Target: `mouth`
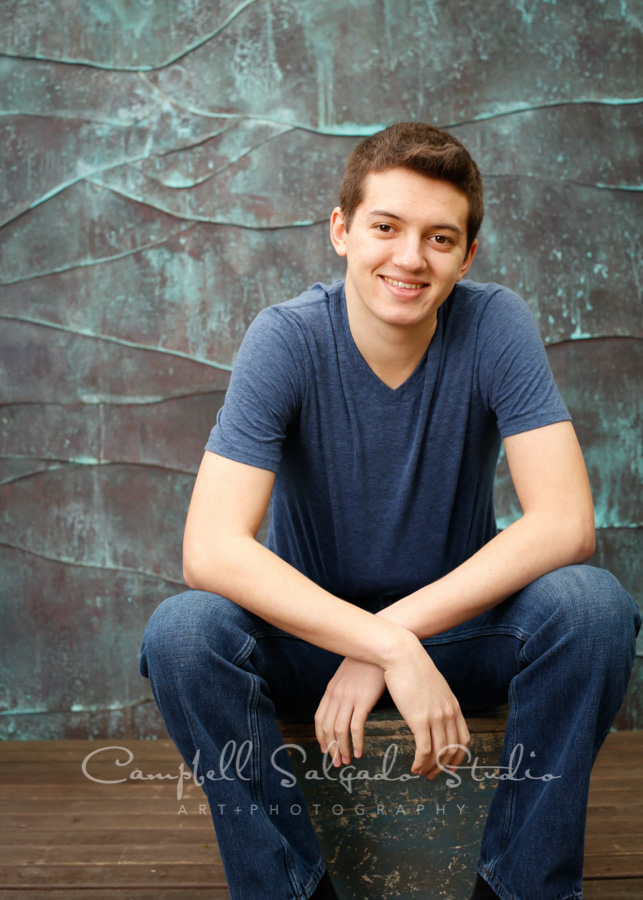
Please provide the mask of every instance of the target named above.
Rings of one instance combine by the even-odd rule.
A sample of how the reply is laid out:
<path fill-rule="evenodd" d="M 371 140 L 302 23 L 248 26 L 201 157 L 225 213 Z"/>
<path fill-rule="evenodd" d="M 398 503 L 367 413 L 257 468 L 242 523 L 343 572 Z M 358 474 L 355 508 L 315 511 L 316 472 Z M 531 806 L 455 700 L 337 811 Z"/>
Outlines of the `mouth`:
<path fill-rule="evenodd" d="M 428 284 L 423 282 L 414 282 L 390 278 L 389 276 L 380 275 L 379 277 L 388 285 L 396 291 L 416 293 L 429 286 Z"/>

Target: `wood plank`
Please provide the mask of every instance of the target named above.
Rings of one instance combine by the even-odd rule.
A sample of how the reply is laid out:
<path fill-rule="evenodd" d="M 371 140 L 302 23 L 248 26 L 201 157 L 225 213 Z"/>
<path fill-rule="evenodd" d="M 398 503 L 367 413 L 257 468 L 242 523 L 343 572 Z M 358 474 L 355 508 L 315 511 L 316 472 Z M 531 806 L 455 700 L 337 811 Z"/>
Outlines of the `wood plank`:
<path fill-rule="evenodd" d="M 583 900 L 639 900 L 643 895 L 643 877 L 633 879 L 607 879 L 595 880 L 583 879 Z"/>
<path fill-rule="evenodd" d="M 58 848 L 90 845 L 101 846 L 122 846 L 124 842 L 124 829 L 103 829 L 86 824 L 79 828 L 54 828 L 51 821 L 49 828 L 43 828 L 39 821 L 37 827 L 4 828 L 0 829 L 0 849 L 9 847 L 13 848 L 12 858 L 16 857 L 18 848 L 36 846 L 43 848 L 54 847 Z M 137 847 L 150 846 L 156 848 L 171 841 L 172 846 L 192 846 L 196 840 L 215 845 L 212 825 L 209 819 L 199 828 L 171 829 L 169 823 L 167 827 L 146 828 L 130 828 L 131 835 L 127 835 L 129 847 L 134 840 Z"/>
<path fill-rule="evenodd" d="M 150 825 L 150 816 L 132 812 L 125 819 L 119 814 L 106 813 L 101 817 L 96 814 L 87 814 L 75 815 L 63 809 L 59 813 L 53 814 L 31 815 L 22 813 L 2 815 L 2 828 L 29 831 L 34 828 L 53 831 L 54 833 L 79 832 L 104 828 L 107 832 L 117 830 L 122 832 L 147 830 Z M 197 830 L 212 831 L 212 825 L 209 812 L 199 815 L 181 815 L 159 811 L 152 820 L 158 826 L 162 828 L 167 838 L 169 829 L 172 835 L 181 831 L 193 831 Z"/>
<path fill-rule="evenodd" d="M 191 776 L 192 766 L 175 759 L 142 760 L 134 759 L 129 765 L 117 764 L 112 761 L 89 760 L 83 767 L 83 759 L 71 761 L 43 760 L 31 762 L 14 762 L 0 761 L 0 783 L 15 784 L 41 784 L 48 779 L 50 783 L 91 780 L 88 776 L 115 781 L 175 781 L 183 772 L 185 777 Z M 643 772 L 638 761 L 627 757 L 619 758 L 615 755 L 610 765 L 595 765 L 591 777 L 592 783 L 635 784 L 643 784 Z M 204 769 L 199 765 L 198 771 L 201 775 Z M 474 744 L 472 753 L 477 752 Z"/>
<path fill-rule="evenodd" d="M 120 836 L 122 842 L 131 842 L 134 836 L 138 843 L 170 842 L 175 843 L 189 843 L 197 839 L 206 841 L 214 835 L 210 815 L 190 813 L 186 815 L 155 814 L 152 820 L 155 827 L 150 829 L 150 815 L 131 814 L 125 822 L 122 815 L 45 815 L 36 817 L 16 815 L 3 816 L 3 827 L 0 831 L 0 840 L 18 846 L 30 843 L 32 834 L 51 835 L 51 844 L 91 843 L 92 835 L 105 835 L 105 842 L 111 842 L 110 835 Z M 588 822 L 587 837 L 616 836 L 640 832 L 643 817 L 640 810 L 638 815 L 616 816 L 613 821 Z"/>
<path fill-rule="evenodd" d="M 605 815 L 588 815 L 586 827 L 586 837 L 597 835 L 629 834 L 640 830 L 643 822 L 643 809 L 631 810 L 625 811 L 618 809 L 613 809 L 606 811 Z"/>
<path fill-rule="evenodd" d="M 2 889 L 2 900 L 99 900 L 104 895 L 106 900 L 229 900 L 229 893 L 227 889 L 190 887 L 186 885 L 148 888 L 141 886 L 133 886 L 127 889 L 96 885 L 88 890 L 73 887 L 43 891 L 41 888 Z M 643 879 L 603 879 L 599 880 L 584 880 L 583 885 L 584 900 L 639 900 L 643 893 Z M 72 888 L 73 894 L 67 893 Z"/>
<path fill-rule="evenodd" d="M 2 802 L 3 815 L 29 814 L 37 817 L 43 814 L 52 815 L 62 812 L 61 803 L 66 813 L 101 816 L 119 814 L 126 817 L 132 814 L 133 796 L 113 799 L 108 795 L 95 797 L 79 796 L 74 798 L 58 795 L 47 797 L 22 800 L 14 795 L 10 799 Z M 167 801 L 149 796 L 135 798 L 136 812 L 142 815 L 154 816 L 162 814 L 161 804 L 166 804 L 165 813 L 178 818 L 186 815 L 199 814 L 199 810 L 204 804 L 207 811 L 207 801 L 203 793 L 194 795 L 184 796 L 181 801 L 171 797 Z M 598 792 L 598 795 L 590 796 L 590 811 L 599 815 L 608 810 L 622 810 L 624 805 L 640 814 L 643 809 L 643 792 L 636 792 L 631 801 L 626 791 L 620 792 Z"/>
<path fill-rule="evenodd" d="M 88 754 L 99 749 L 107 754 L 107 748 L 113 747 L 116 751 L 127 748 L 138 758 L 145 759 L 180 759 L 180 755 L 171 741 L 120 739 L 105 740 L 16 741 L 0 741 L 0 760 L 23 761 L 48 760 L 57 761 L 82 759 Z"/>
<path fill-rule="evenodd" d="M 141 845 L 129 841 L 125 842 L 119 844 L 87 843 L 76 843 L 69 845 L 43 845 L 36 842 L 25 845 L 9 845 L 0 847 L 0 867 L 61 866 L 65 867 L 94 865 L 99 858 L 101 866 L 154 865 L 159 859 L 159 845 Z M 219 876 L 223 870 L 214 832 L 212 832 L 209 841 L 200 840 L 176 846 L 173 840 L 165 840 L 162 851 L 163 864 L 199 866 L 212 866 Z"/>
<path fill-rule="evenodd" d="M 121 842 L 71 842 L 67 844 L 33 842 L 22 844 L 12 842 L 0 848 L 0 867 L 65 866 L 82 866 L 93 865 L 98 858 L 101 866 L 117 865 L 122 866 L 153 864 L 159 859 L 159 844 L 131 842 L 124 844 L 121 837 Z M 643 873 L 643 852 L 641 848 L 641 834 L 618 837 L 609 841 L 601 842 L 597 839 L 589 842 L 585 857 L 587 874 L 590 861 L 593 867 L 605 865 L 621 865 L 622 858 L 635 867 L 634 871 Z M 162 853 L 163 863 L 177 865 L 213 865 L 219 873 L 222 869 L 215 838 L 213 832 L 209 841 L 187 842 L 164 841 Z"/>
<path fill-rule="evenodd" d="M 643 853 L 634 855 L 589 857 L 585 859 L 583 876 L 589 878 L 627 878 L 643 876 Z"/>
<path fill-rule="evenodd" d="M 72 885 L 66 886 L 62 889 L 44 889 L 40 887 L 6 888 L 0 886 L 2 900 L 98 900 L 103 897 L 107 900 L 231 900 L 227 888 L 193 887 L 186 885 L 148 888 L 142 885 L 135 885 L 128 888 L 118 888 L 108 885 L 94 885 L 89 890 Z M 73 894 L 68 893 L 73 889 Z"/>
<path fill-rule="evenodd" d="M 595 789 L 590 788 L 588 808 L 595 809 L 621 807 L 626 806 L 627 808 L 640 807 L 643 803 L 643 793 L 639 790 L 635 791 L 619 790 L 609 790 Z"/>
<path fill-rule="evenodd" d="M 90 863 L 74 865 L 33 865 L 28 867 L 0 866 L 0 891 L 10 888 L 26 887 L 33 888 L 49 886 L 87 888 L 99 885 L 106 887 L 112 885 L 122 888 L 137 885 L 150 888 L 155 886 L 182 885 L 196 887 L 227 888 L 226 882 L 221 868 L 214 865 L 168 865 L 164 863 L 119 865 L 112 864 Z"/>
<path fill-rule="evenodd" d="M 164 783 L 127 781 L 122 784 L 101 784 L 83 779 L 75 783 L 50 783 L 22 785 L 18 783 L 14 785 L 0 784 L 0 801 L 10 801 L 15 798 L 18 791 L 26 803 L 41 798 L 45 800 L 71 800 L 81 798 L 123 802 L 127 801 L 138 802 L 144 798 L 151 799 L 157 798 L 159 802 L 177 800 L 177 781 Z M 205 796 L 201 787 L 191 782 L 182 782 L 182 796 L 196 799 L 200 797 L 205 801 Z"/>
<path fill-rule="evenodd" d="M 120 783 L 111 780 L 118 778 L 119 772 L 93 773 L 93 777 L 103 779 L 102 783 L 88 779 L 81 775 L 75 778 L 58 780 L 54 783 L 46 780 L 26 783 L 0 783 L 0 803 L 9 803 L 19 795 L 24 802 L 43 800 L 73 800 L 84 799 L 139 803 L 149 799 L 156 799 L 160 802 L 171 802 L 179 797 L 195 800 L 202 799 L 205 803 L 206 797 L 201 785 L 195 784 L 192 779 L 180 781 L 176 778 L 172 780 L 151 781 L 125 780 Z M 643 802 L 643 778 L 630 781 L 622 781 L 617 777 L 613 782 L 608 779 L 591 781 L 589 801 L 593 807 L 603 804 L 623 803 L 628 806 Z M 437 788 L 448 775 L 445 773 L 438 775 L 434 783 Z"/>
<path fill-rule="evenodd" d="M 111 814 L 120 815 L 125 817 L 130 815 L 132 805 L 131 799 L 125 798 L 112 800 L 108 797 L 82 798 L 75 799 L 64 799 L 64 809 L 67 813 L 100 815 Z M 23 813 L 38 816 L 42 813 L 53 814 L 61 810 L 61 804 L 63 800 L 60 796 L 38 800 L 37 799 L 21 800 L 17 798 L 2 803 L 3 813 L 10 814 Z M 174 806 L 166 808 L 166 813 L 173 814 L 176 818 L 185 814 L 180 811 L 181 803 L 192 812 L 198 811 L 200 805 L 208 803 L 203 795 L 198 798 L 185 798 L 181 801 L 173 800 Z M 161 813 L 159 805 L 162 801 L 151 797 L 136 800 L 136 811 L 140 814 L 145 814 L 149 817 Z"/>
<path fill-rule="evenodd" d="M 598 834 L 586 835 L 585 848 L 585 858 L 592 856 L 623 855 L 638 855 L 643 856 L 643 824 L 639 820 L 637 832 L 631 833 L 621 833 L 617 835 Z"/>

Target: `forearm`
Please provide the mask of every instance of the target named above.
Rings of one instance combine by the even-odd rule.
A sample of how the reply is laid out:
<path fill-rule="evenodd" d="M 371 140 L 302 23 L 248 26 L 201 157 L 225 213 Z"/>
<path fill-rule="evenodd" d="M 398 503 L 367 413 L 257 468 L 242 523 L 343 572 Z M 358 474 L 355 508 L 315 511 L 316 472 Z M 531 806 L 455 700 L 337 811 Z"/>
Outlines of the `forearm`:
<path fill-rule="evenodd" d="M 524 516 L 494 538 L 469 559 L 441 579 L 403 598 L 380 612 L 378 616 L 407 628 L 421 639 L 443 632 L 495 606 L 546 573 L 563 566 L 583 562 L 593 551 L 591 529 L 583 524 L 579 527 L 560 516 L 554 522 L 549 516 Z"/>
<path fill-rule="evenodd" d="M 284 631 L 338 654 L 378 665 L 383 668 L 408 650 L 410 636 L 407 629 L 395 623 L 387 622 L 323 589 L 248 535 L 219 540 L 216 554 L 209 552 L 192 553 L 190 565 L 185 566 L 184 575 L 190 587 L 220 594 Z"/>

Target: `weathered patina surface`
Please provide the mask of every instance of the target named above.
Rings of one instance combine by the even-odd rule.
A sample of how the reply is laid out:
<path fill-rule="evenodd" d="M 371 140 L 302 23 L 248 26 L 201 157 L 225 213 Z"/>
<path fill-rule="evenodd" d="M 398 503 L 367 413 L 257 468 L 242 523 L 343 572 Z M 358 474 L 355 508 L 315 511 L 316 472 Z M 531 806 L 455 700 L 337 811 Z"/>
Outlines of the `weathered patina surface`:
<path fill-rule="evenodd" d="M 469 755 L 455 775 L 442 772 L 432 781 L 410 773 L 415 751 L 414 737 L 395 709 L 374 711 L 366 724 L 364 755 L 337 770 L 320 751 L 311 725 L 281 725 L 299 787 L 303 791 L 339 900 L 380 900 L 384 897 L 399 900 L 453 900 L 469 896 L 473 886 L 480 841 L 493 793 L 498 783 L 500 757 L 504 739 L 508 707 L 500 707 L 486 717 L 467 717 L 471 738 Z M 296 806 L 289 811 L 298 815 Z M 279 755 L 276 764 L 283 766 Z"/>
<path fill-rule="evenodd" d="M 0 379 L 0 579 L 3 646 L 0 679 L 0 737 L 45 738 L 158 735 L 164 730 L 137 665 L 142 628 L 157 603 L 181 589 L 181 536 L 193 479 L 243 334 L 259 309 L 343 274 L 327 238 L 327 216 L 335 201 L 344 158 L 358 137 L 399 119 L 422 118 L 454 130 L 479 160 L 486 184 L 487 212 L 472 278 L 504 282 L 522 294 L 535 315 L 586 452 L 597 504 L 598 549 L 594 562 L 610 567 L 641 600 L 640 413 L 641 380 L 640 181 L 641 92 L 633 74 L 641 45 L 640 20 L 628 0 L 591 0 L 583 5 L 530 0 L 438 3 L 431 0 L 216 0 L 11 0 L 0 4 Z M 641 668 L 637 668 L 617 727 L 638 727 L 641 719 Z M 497 502 L 502 525 L 519 514 L 502 463 Z"/>

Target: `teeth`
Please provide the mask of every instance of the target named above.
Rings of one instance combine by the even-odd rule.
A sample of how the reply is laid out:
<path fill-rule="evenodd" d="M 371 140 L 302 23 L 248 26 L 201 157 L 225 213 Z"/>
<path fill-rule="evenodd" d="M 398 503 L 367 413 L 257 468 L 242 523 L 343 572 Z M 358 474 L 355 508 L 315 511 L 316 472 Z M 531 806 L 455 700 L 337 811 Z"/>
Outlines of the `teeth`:
<path fill-rule="evenodd" d="M 404 289 L 419 289 L 424 287 L 423 283 L 412 284 L 403 282 L 397 281 L 393 279 L 383 276 L 383 279 L 388 283 L 394 286 Z"/>

